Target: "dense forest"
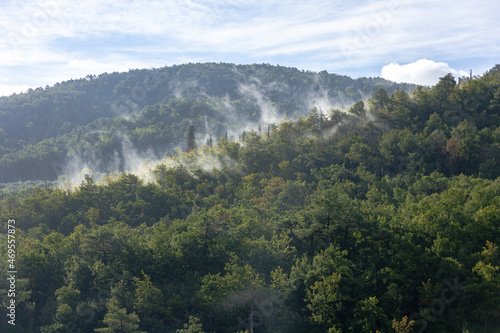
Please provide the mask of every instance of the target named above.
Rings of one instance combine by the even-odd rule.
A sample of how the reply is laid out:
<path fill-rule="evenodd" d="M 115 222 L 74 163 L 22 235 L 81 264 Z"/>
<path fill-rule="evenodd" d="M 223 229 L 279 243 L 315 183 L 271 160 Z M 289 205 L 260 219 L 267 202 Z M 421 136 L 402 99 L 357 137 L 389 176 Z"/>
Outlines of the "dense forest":
<path fill-rule="evenodd" d="M 4 232 L 9 220 L 16 219 L 16 327 L 5 323 L 9 284 L 7 269 L 0 271 L 2 331 L 17 332 L 373 332 L 499 332 L 500 322 L 500 112 L 500 65 L 479 77 L 456 81 L 450 73 L 432 87 L 411 90 L 378 87 L 369 99 L 360 100 L 345 110 L 310 108 L 308 115 L 293 114 L 303 107 L 294 102 L 279 104 L 281 121 L 259 127 L 250 110 L 236 117 L 257 124 L 239 137 L 226 136 L 227 126 L 194 147 L 188 141 L 189 125 L 199 137 L 207 110 L 216 110 L 210 102 L 194 96 L 157 101 L 153 92 L 137 116 L 109 121 L 105 126 L 152 130 L 131 139 L 137 149 L 148 149 L 150 142 L 182 141 L 186 151 L 177 150 L 155 167 L 149 179 L 130 173 L 114 173 L 98 181 L 89 175 L 74 189 L 46 186 L 1 193 L 0 214 Z M 99 122 L 100 112 L 114 112 L 104 104 L 91 110 L 63 109 L 69 114 L 21 134 L 9 125 L 4 130 L 2 172 L 30 160 L 37 165 L 66 151 L 55 149 L 66 142 L 77 144 Z M 25 100 L 24 114 L 29 114 L 36 101 L 50 103 L 56 87 L 2 100 L 2 119 L 19 120 L 4 105 Z M 105 85 L 117 75 L 72 82 L 70 97 L 89 98 L 78 86 Z M 189 121 L 165 131 L 175 109 L 170 103 L 187 103 Z M 245 104 L 238 92 L 208 84 L 219 97 Z M 105 131 L 96 141 L 105 156 L 110 133 Z M 132 88 L 141 72 L 131 71 L 132 79 L 123 81 L 124 92 Z M 270 82 L 276 82 L 274 67 L 259 66 L 263 73 L 269 68 Z M 363 84 L 384 84 L 373 78 Z M 7 250 L 2 251 L 2 261 L 8 263 Z M 68 133 L 57 132 L 65 122 Z M 6 249 L 7 232 L 0 235 Z M 101 90 L 104 96 L 121 92 Z M 308 73 L 293 71 L 298 79 Z M 323 79 L 341 79 L 327 73 Z M 220 126 L 228 125 L 227 118 L 220 119 Z M 258 67 L 243 67 L 250 72 Z M 95 106 L 102 102 L 95 96 Z"/>
<path fill-rule="evenodd" d="M 325 72 L 316 73 L 272 65 L 241 65 L 208 63 L 204 64 L 189 64 L 155 69 L 133 70 L 126 73 L 104 74 L 66 82 L 9 97 L 0 97 L 0 183 L 43 180 L 53 181 L 63 174 L 70 174 L 83 164 L 93 170 L 108 173 L 115 171 L 132 171 L 134 162 L 131 152 L 143 159 L 157 160 L 179 148 L 186 149 L 185 137 L 189 126 L 196 126 L 199 139 L 203 135 L 223 136 L 226 132 L 237 137 L 244 130 L 279 122 L 285 115 L 294 120 L 304 115 L 315 105 L 325 113 L 329 108 L 345 106 L 372 95 L 380 87 L 391 93 L 399 89 L 410 92 L 416 86 L 405 84 L 398 84 L 378 78 L 366 78 L 354 79 Z"/>

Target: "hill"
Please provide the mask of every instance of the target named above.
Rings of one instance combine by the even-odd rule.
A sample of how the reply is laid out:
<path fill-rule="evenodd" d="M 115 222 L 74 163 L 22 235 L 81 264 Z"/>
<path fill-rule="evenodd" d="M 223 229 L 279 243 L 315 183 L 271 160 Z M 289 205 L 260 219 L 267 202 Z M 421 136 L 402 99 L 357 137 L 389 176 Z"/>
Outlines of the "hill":
<path fill-rule="evenodd" d="M 241 65 L 206 63 L 107 74 L 59 83 L 51 87 L 39 88 L 27 93 L 0 98 L 0 183 L 34 180 L 54 180 L 62 174 L 71 174 L 87 167 L 97 172 L 130 171 L 139 159 L 157 160 L 178 147 L 186 149 L 186 137 L 189 125 L 195 126 L 197 141 L 203 144 L 210 135 L 216 138 L 228 134 L 238 137 L 243 131 L 279 122 L 286 115 L 291 119 L 298 119 L 315 106 L 325 112 L 332 108 L 347 107 L 357 101 L 370 96 L 380 87 L 391 93 L 399 89 L 407 91 L 415 89 L 413 85 L 397 84 L 378 78 L 353 79 L 335 74 L 306 72 L 291 68 L 267 65 Z"/>
<path fill-rule="evenodd" d="M 266 130 L 252 129 L 239 139 L 221 137 L 187 152 L 179 151 L 169 159 L 155 166 L 150 180 L 128 173 L 111 175 L 98 182 L 88 175 L 77 189 L 33 188 L 13 193 L 1 193 L 0 216 L 5 232 L 0 235 L 3 246 L 2 260 L 16 268 L 15 296 L 8 296 L 13 283 L 6 269 L 0 271 L 1 316 L 6 317 L 10 300 L 15 299 L 16 328 L 2 321 L 2 331 L 29 332 L 278 332 L 497 332 L 500 325 L 500 178 L 500 66 L 479 77 L 458 83 L 448 74 L 436 86 L 407 93 L 399 89 L 392 94 L 380 87 L 367 102 L 358 101 L 344 113 L 334 109 L 325 114 L 316 109 L 297 120 L 284 120 Z"/>

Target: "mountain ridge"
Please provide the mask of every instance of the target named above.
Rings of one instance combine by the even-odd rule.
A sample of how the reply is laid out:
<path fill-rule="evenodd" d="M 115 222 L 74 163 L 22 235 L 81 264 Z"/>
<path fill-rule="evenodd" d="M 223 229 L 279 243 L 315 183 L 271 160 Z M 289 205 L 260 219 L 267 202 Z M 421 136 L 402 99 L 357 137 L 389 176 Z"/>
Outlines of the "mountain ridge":
<path fill-rule="evenodd" d="M 0 183 L 41 179 L 54 180 L 61 174 L 71 152 L 95 148 L 102 159 L 109 153 L 120 152 L 119 139 L 114 137 L 89 139 L 89 133 L 118 133 L 121 129 L 139 149 L 154 149 L 156 158 L 182 145 L 189 125 L 185 120 L 205 131 L 204 135 L 220 136 L 229 130 L 235 133 L 260 125 L 266 126 L 288 114 L 293 120 L 305 115 L 314 105 L 325 112 L 329 109 L 345 106 L 372 95 L 374 91 L 381 87 L 391 93 L 399 89 L 410 91 L 416 89 L 414 85 L 398 84 L 379 78 L 362 78 L 354 79 L 324 71 L 319 73 L 266 64 L 240 65 L 224 63 L 203 63 L 178 65 L 153 69 L 137 69 L 126 72 L 95 75 L 88 75 L 84 78 L 57 83 L 53 87 L 38 88 L 27 93 L 0 98 Z M 147 112 L 161 109 L 162 105 L 171 108 L 169 114 L 162 113 L 168 128 L 161 130 L 147 122 Z M 130 122 L 133 118 L 145 120 L 133 129 Z M 112 171 L 110 165 L 99 165 L 106 172 Z M 89 143 L 100 147 L 86 147 Z M 176 122 L 179 128 L 172 128 Z M 144 136 L 155 137 L 147 140 Z M 129 122 L 124 125 L 123 118 Z"/>

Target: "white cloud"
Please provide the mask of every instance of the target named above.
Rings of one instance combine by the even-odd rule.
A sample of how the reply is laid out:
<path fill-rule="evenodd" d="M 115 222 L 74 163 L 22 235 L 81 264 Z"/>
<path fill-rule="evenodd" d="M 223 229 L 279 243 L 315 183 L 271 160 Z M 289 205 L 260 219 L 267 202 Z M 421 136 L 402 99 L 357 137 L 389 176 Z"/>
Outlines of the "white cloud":
<path fill-rule="evenodd" d="M 245 63 L 275 63 L 307 69 L 322 70 L 350 75 L 354 72 L 369 76 L 376 75 L 373 68 L 379 68 L 390 59 L 397 59 L 403 63 L 426 57 L 432 59 L 453 59 L 456 63 L 470 59 L 488 59 L 488 67 L 500 56 L 500 27 L 496 13 L 500 12 L 500 2 L 488 0 L 445 0 L 437 2 L 429 0 L 372 0 L 345 2 L 330 0 L 291 1 L 227 0 L 184 0 L 174 1 L 152 0 L 89 0 L 85 1 L 63 0 L 25 1 L 5 0 L 0 3 L 0 74 L 0 84 L 44 86 L 53 82 L 53 78 L 71 77 L 80 73 L 95 73 L 119 69 L 136 68 L 138 63 L 147 68 L 183 62 L 226 61 Z"/>
<path fill-rule="evenodd" d="M 390 63 L 382 68 L 381 76 L 385 79 L 397 82 L 401 82 L 412 83 L 422 85 L 435 85 L 439 80 L 439 78 L 444 76 L 449 73 L 450 73 L 456 78 L 468 75 L 466 71 L 453 69 L 446 62 L 437 62 L 426 59 L 421 59 L 411 63 L 403 65 L 396 63 Z"/>
<path fill-rule="evenodd" d="M 15 93 L 22 93 L 27 91 L 30 87 L 26 85 L 0 85 L 0 96 L 7 96 L 11 95 Z"/>

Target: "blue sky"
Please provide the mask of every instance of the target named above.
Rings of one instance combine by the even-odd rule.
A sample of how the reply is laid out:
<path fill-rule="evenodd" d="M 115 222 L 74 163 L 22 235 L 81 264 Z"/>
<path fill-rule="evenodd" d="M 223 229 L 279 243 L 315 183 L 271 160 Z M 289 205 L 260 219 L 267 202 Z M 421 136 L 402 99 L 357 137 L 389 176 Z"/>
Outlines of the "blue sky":
<path fill-rule="evenodd" d="M 228 62 L 240 64 L 267 63 L 352 76 L 382 76 L 391 80 L 428 84 L 434 84 L 438 77 L 450 72 L 457 76 L 468 75 L 470 69 L 480 75 L 500 61 L 500 0 L 464 0 L 362 0 L 346 1 L 310 0 L 306 1 L 204 0 L 161 1 L 157 0 L 82 0 L 3 0 L 0 5 L 0 94 L 5 95 L 93 74 L 140 68 L 160 67 L 191 62 Z"/>

